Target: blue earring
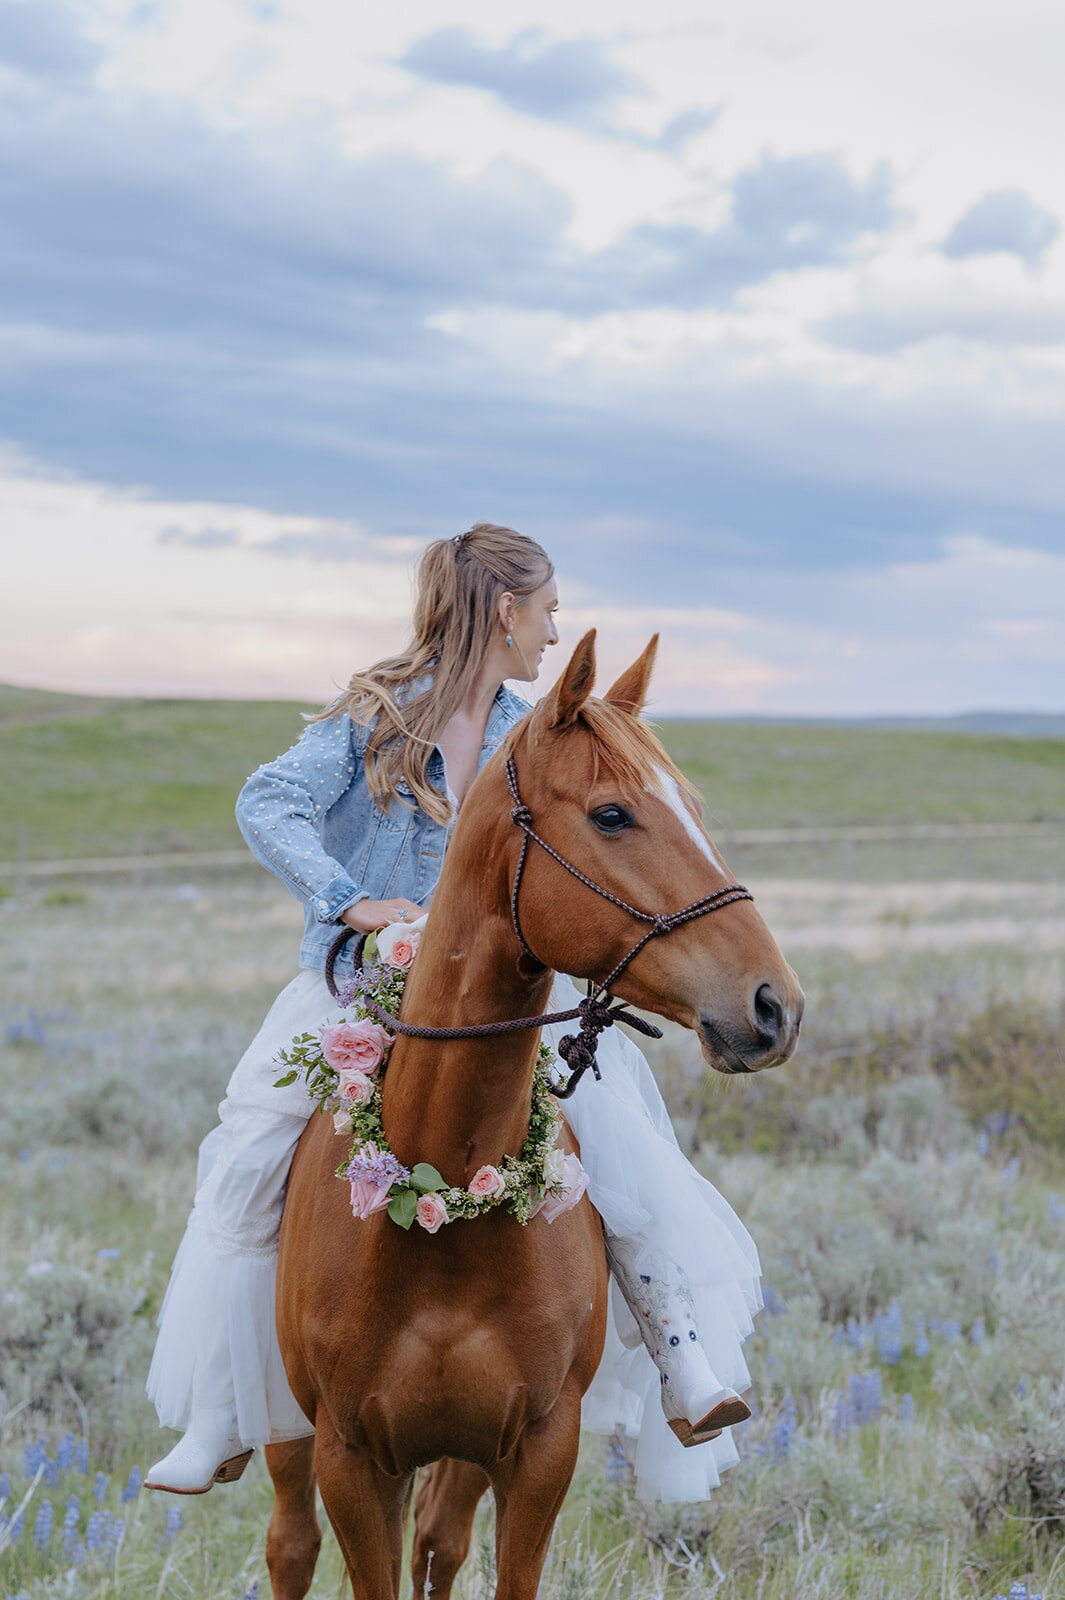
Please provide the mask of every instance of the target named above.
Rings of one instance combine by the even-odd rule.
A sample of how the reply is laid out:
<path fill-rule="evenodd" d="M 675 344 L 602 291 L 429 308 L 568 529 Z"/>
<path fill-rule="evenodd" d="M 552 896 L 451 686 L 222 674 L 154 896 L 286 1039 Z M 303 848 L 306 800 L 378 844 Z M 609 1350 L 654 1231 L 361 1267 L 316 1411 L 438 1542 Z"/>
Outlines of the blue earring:
<path fill-rule="evenodd" d="M 509 650 L 513 646 L 513 642 L 511 634 L 508 632 L 506 639 L 506 646 Z"/>

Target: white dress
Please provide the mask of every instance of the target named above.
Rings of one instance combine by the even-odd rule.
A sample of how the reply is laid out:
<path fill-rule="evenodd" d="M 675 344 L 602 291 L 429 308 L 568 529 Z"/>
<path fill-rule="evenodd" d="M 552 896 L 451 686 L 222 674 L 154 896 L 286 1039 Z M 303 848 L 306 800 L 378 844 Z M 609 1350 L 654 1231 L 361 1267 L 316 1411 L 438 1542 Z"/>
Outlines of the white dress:
<path fill-rule="evenodd" d="M 335 1018 L 339 1011 L 319 972 L 302 971 L 280 994 L 230 1080 L 217 1126 L 201 1144 L 196 1198 L 160 1313 L 160 1332 L 146 1387 L 164 1425 L 185 1429 L 194 1410 L 215 1413 L 221 1423 L 236 1405 L 239 1435 L 248 1446 L 307 1435 L 312 1431 L 288 1387 L 277 1342 L 274 1312 L 277 1237 L 291 1156 L 314 1105 L 300 1083 L 276 1090 L 277 1054 L 294 1036 Z M 754 1242 L 722 1196 L 696 1172 L 679 1149 L 662 1097 L 642 1053 L 615 1027 L 599 1038 L 600 1083 L 588 1073 L 564 1108 L 589 1178 L 589 1196 L 612 1234 L 641 1237 L 683 1267 L 691 1282 L 697 1325 L 711 1365 L 723 1384 L 743 1392 L 751 1381 L 741 1348 L 761 1304 L 759 1260 Z M 642 1344 L 628 1348 L 636 1323 L 611 1279 L 611 1310 L 603 1359 L 583 1403 L 582 1424 L 605 1435 L 620 1429 L 638 1438 L 635 1453 L 636 1491 L 642 1500 L 702 1501 L 738 1457 L 730 1429 L 704 1446 L 684 1450 L 669 1429 L 660 1406 L 658 1372 Z M 570 979 L 559 976 L 552 991 L 551 1009 L 570 1009 L 580 998 Z M 553 1045 L 573 1024 L 544 1029 L 544 1040 Z"/>

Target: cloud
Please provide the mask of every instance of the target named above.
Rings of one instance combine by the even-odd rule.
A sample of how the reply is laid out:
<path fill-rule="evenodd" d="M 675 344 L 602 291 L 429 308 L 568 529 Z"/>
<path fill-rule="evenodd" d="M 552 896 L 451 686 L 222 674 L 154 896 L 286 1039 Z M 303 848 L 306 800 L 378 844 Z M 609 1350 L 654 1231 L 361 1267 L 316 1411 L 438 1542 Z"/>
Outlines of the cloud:
<path fill-rule="evenodd" d="M 0 65 L 15 69 L 28 77 L 78 83 L 90 79 L 103 58 L 104 52 L 84 34 L 70 8 L 54 0 L 0 0 Z"/>
<path fill-rule="evenodd" d="M 487 90 L 511 109 L 530 116 L 556 121 L 571 121 L 605 109 L 622 95 L 641 91 L 642 83 L 615 65 L 597 39 L 553 39 L 540 27 L 521 30 L 506 45 L 496 48 L 480 44 L 467 28 L 444 28 L 416 40 L 398 63 L 424 81 Z"/>
<path fill-rule="evenodd" d="M 877 355 L 893 355 L 899 351 L 937 339 L 949 339 L 1006 347 L 1050 347 L 1065 343 L 1065 304 L 1050 302 L 1026 304 L 988 299 L 967 304 L 950 302 L 863 306 L 836 313 L 811 325 L 811 332 L 818 338 L 837 347 Z"/>
<path fill-rule="evenodd" d="M 239 533 L 234 529 L 219 528 L 185 529 L 176 525 L 168 525 L 160 530 L 157 536 L 157 544 L 162 545 L 179 545 L 186 548 L 203 550 L 225 548 L 231 548 L 240 543 Z"/>
<path fill-rule="evenodd" d="M 720 115 L 721 108 L 690 107 L 677 113 L 670 119 L 657 137 L 648 141 L 651 146 L 669 154 L 682 153 L 689 142 L 714 126 Z"/>
<path fill-rule="evenodd" d="M 706 230 L 687 224 L 646 224 L 635 227 L 616 244 L 589 262 L 587 276 L 594 289 L 585 288 L 584 304 L 657 305 L 690 308 L 728 301 L 737 290 L 776 273 L 845 262 L 864 233 L 884 232 L 896 222 L 892 174 L 886 162 L 877 165 L 863 183 L 855 181 L 835 154 L 816 154 L 779 158 L 764 153 L 757 163 L 740 171 L 732 183 L 732 215 L 716 229 Z"/>
<path fill-rule="evenodd" d="M 1001 190 L 987 193 L 960 217 L 939 247 L 943 255 L 957 259 L 1002 252 L 1013 254 L 1033 269 L 1061 233 L 1061 224 L 1053 214 L 1035 204 L 1022 190 Z"/>

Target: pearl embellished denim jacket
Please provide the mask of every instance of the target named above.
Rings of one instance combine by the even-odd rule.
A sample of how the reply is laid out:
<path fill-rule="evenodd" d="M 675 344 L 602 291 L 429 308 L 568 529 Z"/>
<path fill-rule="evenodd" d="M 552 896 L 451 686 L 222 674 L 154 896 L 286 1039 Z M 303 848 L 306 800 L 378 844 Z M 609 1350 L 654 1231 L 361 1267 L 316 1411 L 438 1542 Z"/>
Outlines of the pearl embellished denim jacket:
<path fill-rule="evenodd" d="M 307 725 L 299 741 L 285 754 L 259 768 L 248 780 L 237 799 L 236 816 L 239 829 L 256 859 L 281 879 L 305 908 L 305 929 L 300 951 L 300 967 L 323 971 L 328 950 L 337 934 L 341 913 L 361 899 L 399 896 L 423 905 L 435 889 L 453 824 L 438 824 L 415 804 L 413 794 L 402 780 L 386 811 L 371 796 L 363 762 L 369 730 L 342 713 Z M 490 712 L 478 764 L 479 772 L 499 747 L 508 731 L 528 712 L 528 704 L 504 685 L 497 693 Z M 443 754 L 436 748 L 427 766 L 429 781 L 443 793 L 449 793 Z M 350 944 L 337 970 L 350 969 Z"/>

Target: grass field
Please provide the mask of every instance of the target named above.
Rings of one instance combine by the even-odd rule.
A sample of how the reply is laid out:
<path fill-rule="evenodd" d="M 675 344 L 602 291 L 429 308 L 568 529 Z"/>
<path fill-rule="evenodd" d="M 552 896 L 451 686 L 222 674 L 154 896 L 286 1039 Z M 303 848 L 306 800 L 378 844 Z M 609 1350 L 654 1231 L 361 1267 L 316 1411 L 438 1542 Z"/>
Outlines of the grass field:
<path fill-rule="evenodd" d="M 625 1442 L 587 1438 L 545 1575 L 544 1600 L 645 1600 L 714 1594 L 724 1600 L 988 1600 L 1011 1592 L 1065 1597 L 1065 1063 L 1061 1046 L 1065 987 L 1065 875 L 962 874 L 938 882 L 899 859 L 889 881 L 867 881 L 824 855 L 818 872 L 781 871 L 764 855 L 751 876 L 763 910 L 804 983 L 810 1004 L 799 1055 L 784 1068 L 743 1083 L 708 1080 L 687 1035 L 673 1028 L 649 1052 L 685 1147 L 756 1234 L 769 1293 L 751 1350 L 758 1414 L 742 1431 L 742 1461 L 705 1508 L 644 1507 L 633 1499 Z M 258 1458 L 241 1483 L 188 1503 L 138 1492 L 138 1477 L 160 1448 L 143 1389 L 155 1316 L 191 1195 L 195 1153 L 234 1062 L 293 964 L 300 922 L 297 905 L 265 876 L 127 885 L 119 881 L 21 891 L 0 902 L 0 1519 L 23 1514 L 0 1530 L 0 1596 L 225 1600 L 268 1591 L 262 1548 L 270 1493 Z M 38 853 L 114 851 L 141 813 L 107 806 L 121 771 L 152 789 L 154 772 L 187 772 L 174 815 L 158 797 L 159 838 L 224 848 L 233 788 L 250 768 L 285 743 L 291 707 L 110 706 L 4 696 L 3 749 L 20 751 L 12 771 Z M 667 735 L 699 785 L 744 824 L 940 817 L 982 773 L 998 821 L 1062 807 L 1060 746 L 1029 760 L 1011 740 L 982 739 L 936 763 L 925 734 L 824 730 L 677 724 Z M 464 1600 L 491 1595 L 491 1511 L 486 1507 L 460 1589 Z M 345 1592 L 336 1549 L 329 1540 L 312 1594 L 319 1600 Z M 65 782 L 75 746 L 81 751 L 80 803 Z M 110 723 L 113 743 L 91 737 Z"/>
<path fill-rule="evenodd" d="M 318 708 L 263 702 L 105 700 L 0 687 L 0 765 L 4 774 L 5 803 L 0 814 L 0 859 L 126 855 L 133 851 L 218 850 L 240 845 L 233 818 L 233 800 L 248 773 L 296 740 L 302 727 L 300 711 Z M 660 725 L 665 745 L 705 798 L 710 831 L 820 825 L 1050 821 L 1065 826 L 1065 740 L 823 725 L 677 721 Z M 779 868 L 796 863 L 790 849 Z"/>

